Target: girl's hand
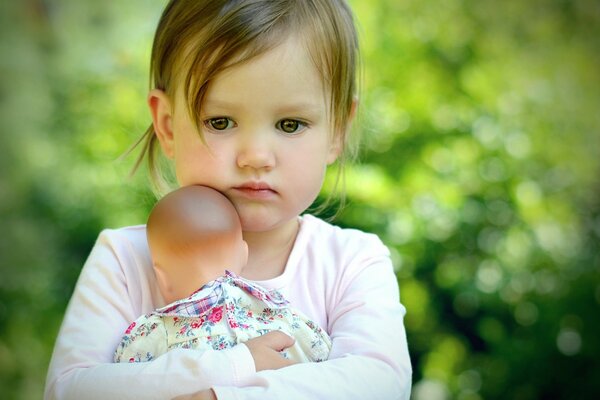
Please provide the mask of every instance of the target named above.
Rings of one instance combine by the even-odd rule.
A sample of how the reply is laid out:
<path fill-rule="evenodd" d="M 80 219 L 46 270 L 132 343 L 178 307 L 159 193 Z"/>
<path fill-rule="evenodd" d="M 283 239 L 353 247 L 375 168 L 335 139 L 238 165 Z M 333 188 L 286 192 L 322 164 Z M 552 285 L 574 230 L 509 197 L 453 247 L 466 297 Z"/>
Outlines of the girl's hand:
<path fill-rule="evenodd" d="M 295 339 L 284 333 L 279 331 L 271 331 L 259 337 L 251 339 L 244 343 L 250 351 L 253 357 L 255 363 L 256 371 L 278 369 L 295 364 L 297 363 L 285 358 L 278 352 L 294 345 Z"/>
<path fill-rule="evenodd" d="M 195 393 L 195 394 L 179 396 L 171 400 L 217 400 L 216 396 L 212 389 L 207 389 L 209 390 L 205 390 Z"/>

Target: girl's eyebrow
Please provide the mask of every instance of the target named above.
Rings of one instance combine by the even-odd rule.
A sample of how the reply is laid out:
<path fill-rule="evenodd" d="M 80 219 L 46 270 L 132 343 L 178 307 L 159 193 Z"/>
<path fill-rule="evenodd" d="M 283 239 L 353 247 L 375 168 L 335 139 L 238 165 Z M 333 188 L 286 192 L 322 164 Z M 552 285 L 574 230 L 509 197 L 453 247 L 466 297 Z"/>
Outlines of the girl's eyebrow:
<path fill-rule="evenodd" d="M 304 113 L 317 114 L 321 113 L 326 108 L 322 105 L 312 103 L 306 102 L 308 103 L 297 103 L 283 104 L 277 108 L 277 113 L 287 114 L 291 114 L 300 112 Z"/>
<path fill-rule="evenodd" d="M 310 113 L 315 114 L 323 112 L 325 109 L 325 104 L 321 104 L 309 101 L 305 102 L 299 101 L 301 102 L 293 102 L 277 105 L 274 110 L 277 113 L 283 114 L 303 112 L 304 113 Z M 252 109 L 256 106 L 252 104 L 242 104 L 241 108 L 239 102 L 234 102 L 218 99 L 213 99 L 207 98 L 205 101 L 205 106 L 212 108 L 227 110 L 233 110 L 247 107 Z"/>

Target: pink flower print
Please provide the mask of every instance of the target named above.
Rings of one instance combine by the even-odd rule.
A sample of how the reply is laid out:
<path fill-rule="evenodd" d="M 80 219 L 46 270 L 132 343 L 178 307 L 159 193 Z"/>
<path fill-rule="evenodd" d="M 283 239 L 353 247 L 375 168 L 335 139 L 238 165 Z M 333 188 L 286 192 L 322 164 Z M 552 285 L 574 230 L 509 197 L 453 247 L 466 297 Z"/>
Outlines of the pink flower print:
<path fill-rule="evenodd" d="M 129 363 L 131 363 L 135 362 L 134 356 L 133 358 L 132 356 L 129 360 Z"/>
<path fill-rule="evenodd" d="M 229 323 L 230 327 L 233 328 L 238 328 L 239 326 L 239 325 L 235 320 L 231 319 L 230 318 Z"/>
<path fill-rule="evenodd" d="M 203 323 L 203 321 L 201 320 L 196 320 L 191 323 L 191 327 L 194 329 L 197 329 L 201 327 Z"/>
<path fill-rule="evenodd" d="M 222 307 L 213 308 L 210 315 L 208 317 L 209 321 L 213 323 L 217 323 L 222 319 L 223 313 L 223 307 L 221 306 Z"/>
<path fill-rule="evenodd" d="M 252 311 L 248 311 L 247 313 L 247 317 L 252 318 L 253 316 L 253 315 Z"/>
<path fill-rule="evenodd" d="M 131 323 L 125 332 L 125 334 L 130 334 L 132 330 L 136 325 L 136 322 L 135 321 Z"/>

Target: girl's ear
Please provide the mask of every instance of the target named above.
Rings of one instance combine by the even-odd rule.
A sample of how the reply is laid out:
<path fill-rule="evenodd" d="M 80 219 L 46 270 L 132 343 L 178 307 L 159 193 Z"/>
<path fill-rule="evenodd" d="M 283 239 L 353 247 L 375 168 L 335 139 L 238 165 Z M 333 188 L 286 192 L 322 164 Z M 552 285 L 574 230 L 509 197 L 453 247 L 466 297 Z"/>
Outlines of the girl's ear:
<path fill-rule="evenodd" d="M 329 165 L 336 161 L 340 154 L 342 153 L 344 144 L 344 138 L 348 133 L 351 128 L 352 123 L 356 115 L 357 110 L 358 106 L 358 98 L 354 96 L 351 106 L 351 108 L 345 132 L 336 132 L 333 137 L 330 146 L 329 153 L 327 159 L 327 164 Z"/>
<path fill-rule="evenodd" d="M 328 166 L 329 165 L 333 164 L 337 159 L 341 153 L 342 147 L 342 137 L 345 133 L 336 132 L 331 140 L 328 155 L 326 161 Z"/>
<path fill-rule="evenodd" d="M 172 159 L 174 156 L 174 149 L 175 151 L 174 141 L 172 107 L 171 101 L 164 91 L 158 89 L 154 89 L 149 92 L 147 100 L 152 117 L 154 129 L 156 135 L 160 143 L 162 149 L 165 156 Z"/>

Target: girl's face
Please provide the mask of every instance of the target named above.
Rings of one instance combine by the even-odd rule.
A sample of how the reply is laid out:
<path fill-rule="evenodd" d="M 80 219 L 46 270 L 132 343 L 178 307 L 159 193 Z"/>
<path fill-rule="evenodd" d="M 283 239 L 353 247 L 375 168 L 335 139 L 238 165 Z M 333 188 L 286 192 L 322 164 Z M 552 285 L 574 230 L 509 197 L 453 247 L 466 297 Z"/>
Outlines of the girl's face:
<path fill-rule="evenodd" d="M 204 145 L 190 116 L 181 90 L 173 102 L 162 92 L 155 90 L 150 93 L 149 101 L 154 120 L 155 129 L 165 155 L 174 160 L 177 179 L 180 185 L 200 184 L 210 186 L 224 193 L 234 204 L 241 218 L 243 231 L 266 231 L 282 227 L 290 223 L 314 201 L 322 185 L 327 165 L 334 161 L 339 153 L 339 144 L 333 137 L 329 112 L 329 99 L 323 87 L 321 77 L 301 41 L 292 37 L 276 48 L 243 64 L 227 69 L 211 82 L 200 115 L 203 125 Z"/>

